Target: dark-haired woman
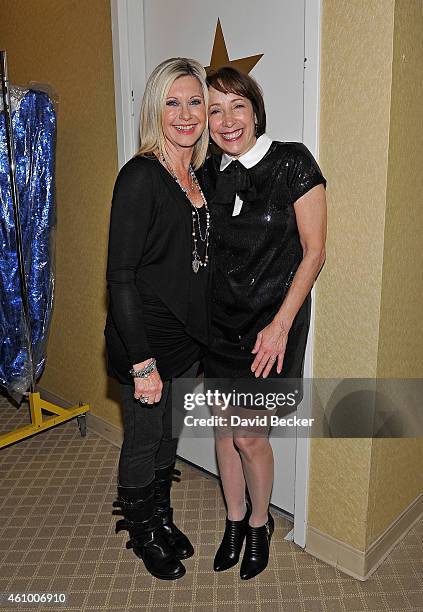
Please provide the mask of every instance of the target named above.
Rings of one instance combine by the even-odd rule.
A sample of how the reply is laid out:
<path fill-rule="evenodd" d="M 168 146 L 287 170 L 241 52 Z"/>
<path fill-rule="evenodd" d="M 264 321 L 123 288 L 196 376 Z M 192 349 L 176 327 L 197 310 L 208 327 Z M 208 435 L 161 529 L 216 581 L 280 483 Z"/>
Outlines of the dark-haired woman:
<path fill-rule="evenodd" d="M 227 66 L 209 76 L 209 126 L 211 138 L 224 153 L 210 157 L 201 171 L 204 188 L 209 200 L 213 232 L 213 266 L 211 347 L 204 364 L 206 378 L 241 379 L 264 377 L 301 378 L 310 319 L 311 289 L 325 259 L 326 213 L 325 191 L 326 181 L 310 151 L 303 143 L 272 141 L 266 134 L 266 116 L 261 90 L 253 78 Z M 267 435 L 250 436 L 236 429 L 231 435 L 216 436 L 216 450 L 227 510 L 225 534 L 214 561 L 214 570 L 221 571 L 237 564 L 245 537 L 246 545 L 240 571 L 241 579 L 251 579 L 267 566 L 274 521 L 268 510 L 273 481 L 273 454 Z M 246 486 L 252 503 L 246 503 L 245 492 Z"/>

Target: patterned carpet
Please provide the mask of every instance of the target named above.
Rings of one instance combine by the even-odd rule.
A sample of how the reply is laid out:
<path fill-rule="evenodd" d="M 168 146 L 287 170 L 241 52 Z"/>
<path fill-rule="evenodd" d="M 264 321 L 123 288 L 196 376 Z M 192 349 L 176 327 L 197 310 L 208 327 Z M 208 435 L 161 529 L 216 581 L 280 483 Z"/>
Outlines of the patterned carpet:
<path fill-rule="evenodd" d="M 3 595 L 0 610 L 30 610 L 103 611 L 127 612 L 131 610 L 237 612 L 304 612 L 423 611 L 423 520 L 418 524 L 389 556 L 367 582 L 360 582 L 315 559 L 284 537 L 293 526 L 285 519 L 275 515 L 276 528 L 271 547 L 271 559 L 268 568 L 255 579 L 244 582 L 239 579 L 239 566 L 223 573 L 212 572 L 212 563 L 224 526 L 225 512 L 218 481 L 181 462 L 182 481 L 173 485 L 172 494 L 176 522 L 189 536 L 196 550 L 195 556 L 183 562 L 188 570 L 182 579 L 167 582 L 153 578 L 131 551 L 125 549 L 126 533 L 114 534 L 115 517 L 111 513 L 114 498 L 119 449 L 89 430 L 86 437 L 81 437 L 76 421 L 72 421 L 0 450 L 0 591 Z M 0 399 L 0 431 L 4 433 L 30 422 L 26 405 L 17 410 L 4 399 Z M 66 593 L 66 604 L 9 604 L 3 594 L 10 593 Z"/>

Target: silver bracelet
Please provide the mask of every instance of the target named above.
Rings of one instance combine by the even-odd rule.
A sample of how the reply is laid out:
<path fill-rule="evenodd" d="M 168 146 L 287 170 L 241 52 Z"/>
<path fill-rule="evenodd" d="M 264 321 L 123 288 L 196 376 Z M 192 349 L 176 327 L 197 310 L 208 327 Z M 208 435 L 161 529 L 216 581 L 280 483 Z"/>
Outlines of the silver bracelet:
<path fill-rule="evenodd" d="M 135 370 L 132 368 L 129 372 L 133 378 L 145 378 L 149 376 L 156 368 L 156 360 L 154 357 L 151 362 L 146 366 L 143 368 L 139 370 Z"/>

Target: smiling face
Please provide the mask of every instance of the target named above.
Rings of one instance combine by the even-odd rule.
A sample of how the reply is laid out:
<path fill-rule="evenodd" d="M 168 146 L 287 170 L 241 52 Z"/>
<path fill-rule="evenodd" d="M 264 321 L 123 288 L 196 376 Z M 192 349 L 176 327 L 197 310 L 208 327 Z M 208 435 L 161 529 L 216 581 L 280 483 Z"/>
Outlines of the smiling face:
<path fill-rule="evenodd" d="M 171 148 L 192 148 L 200 137 L 204 130 L 206 125 L 206 111 L 203 93 L 201 85 L 197 78 L 190 75 L 177 78 L 171 86 L 165 101 L 165 105 L 163 115 L 163 130 L 167 145 L 171 144 Z"/>
<path fill-rule="evenodd" d="M 247 98 L 235 93 L 224 93 L 211 87 L 209 87 L 209 124 L 210 134 L 213 140 L 224 152 L 233 157 L 238 157 L 242 155 L 252 148 L 256 141 L 255 131 L 256 131 L 254 110 L 251 101 Z"/>

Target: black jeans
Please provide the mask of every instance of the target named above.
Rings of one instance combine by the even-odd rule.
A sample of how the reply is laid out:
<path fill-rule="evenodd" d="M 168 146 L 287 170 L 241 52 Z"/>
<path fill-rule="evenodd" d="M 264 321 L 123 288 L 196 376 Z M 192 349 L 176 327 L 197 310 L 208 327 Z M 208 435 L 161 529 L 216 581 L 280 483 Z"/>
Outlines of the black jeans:
<path fill-rule="evenodd" d="M 163 383 L 162 397 L 159 403 L 152 405 L 140 404 L 134 397 L 134 385 L 121 384 L 122 396 L 124 428 L 124 438 L 120 455 L 118 485 L 130 487 L 140 487 L 148 485 L 154 478 L 154 470 L 171 465 L 175 461 L 178 438 L 172 438 L 172 418 L 171 391 L 172 381 L 168 380 Z M 181 376 L 187 378 L 195 378 L 200 364 L 196 362 L 185 372 Z"/>

